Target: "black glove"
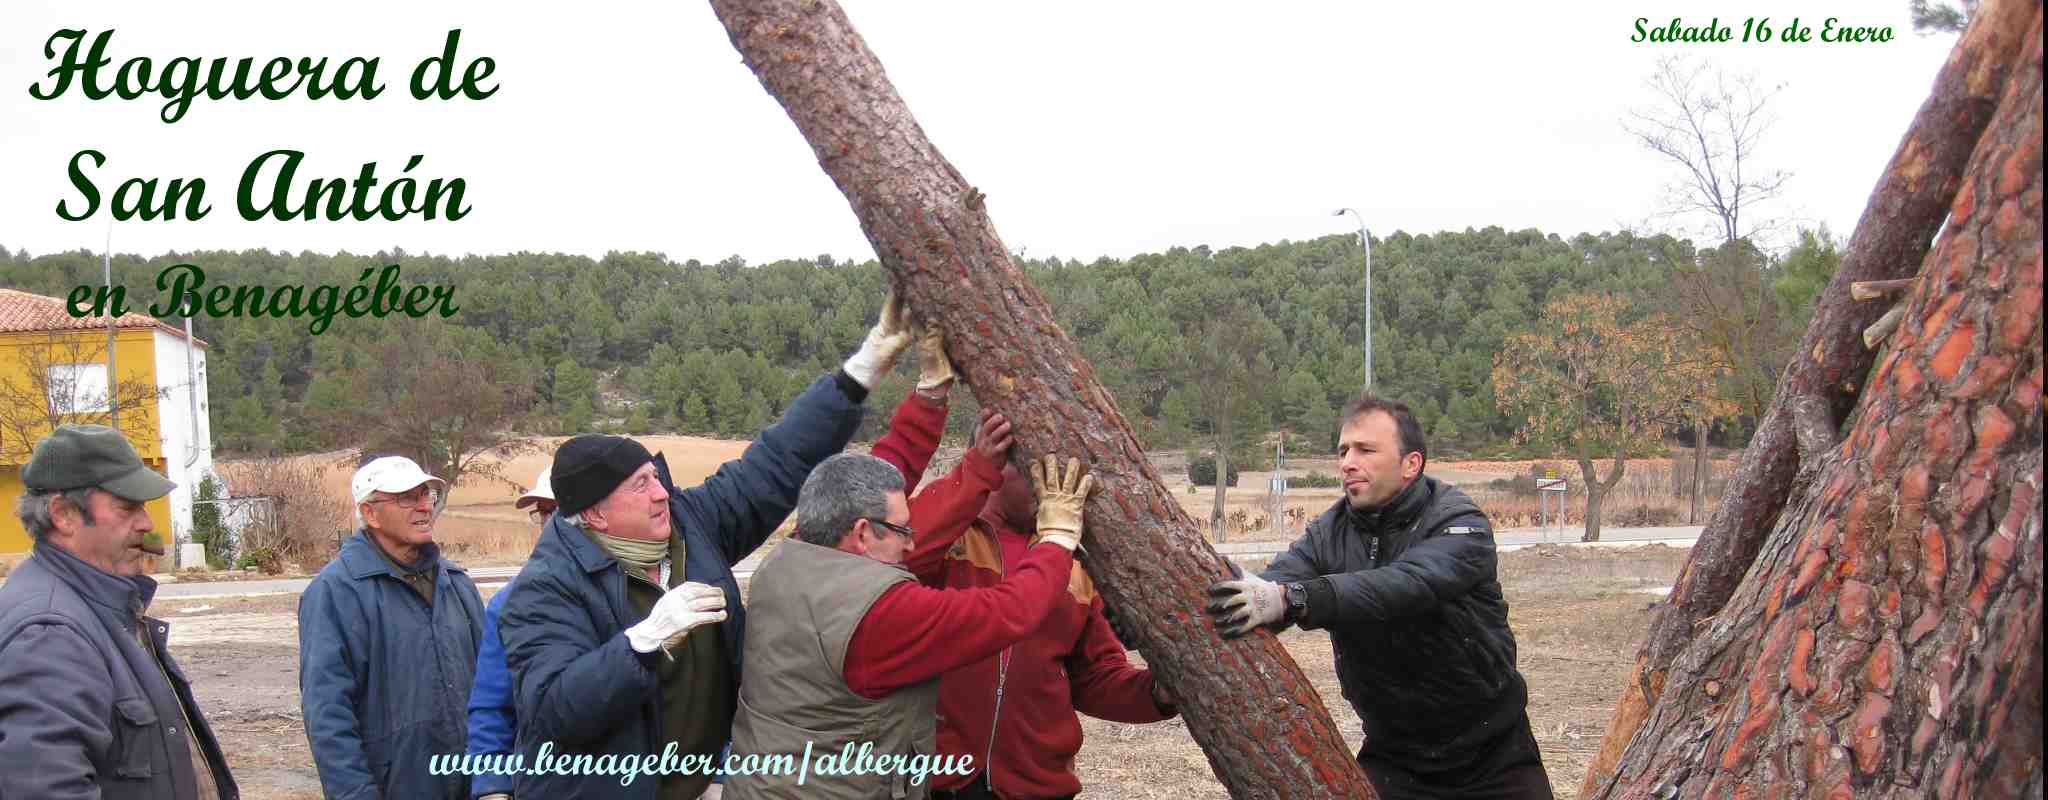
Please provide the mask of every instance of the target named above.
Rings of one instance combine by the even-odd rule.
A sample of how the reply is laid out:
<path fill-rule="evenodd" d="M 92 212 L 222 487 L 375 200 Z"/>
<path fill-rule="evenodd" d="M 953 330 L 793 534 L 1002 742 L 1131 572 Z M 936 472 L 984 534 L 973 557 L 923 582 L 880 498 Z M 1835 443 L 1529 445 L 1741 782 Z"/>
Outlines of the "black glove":
<path fill-rule="evenodd" d="M 1142 649 L 1139 645 L 1140 631 L 1125 618 L 1117 614 L 1114 608 L 1105 603 L 1103 610 L 1103 615 L 1119 642 L 1123 644 L 1126 650 L 1135 649 Z"/>

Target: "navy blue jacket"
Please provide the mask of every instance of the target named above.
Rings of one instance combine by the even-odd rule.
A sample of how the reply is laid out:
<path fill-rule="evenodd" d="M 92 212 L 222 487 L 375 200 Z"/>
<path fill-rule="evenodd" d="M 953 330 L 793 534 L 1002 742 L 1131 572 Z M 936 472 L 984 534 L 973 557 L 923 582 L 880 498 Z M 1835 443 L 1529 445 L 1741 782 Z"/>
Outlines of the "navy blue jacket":
<path fill-rule="evenodd" d="M 225 800 L 235 800 L 239 794 L 213 734 L 192 697 L 189 683 L 167 650 L 168 624 L 142 615 L 157 587 L 147 576 L 116 576 L 101 571 L 60 547 L 40 541 L 0 589 L 0 798 L 119 800 L 125 798 L 185 800 L 198 796 L 190 747 L 198 747 Z M 137 625 L 143 625 L 162 667 L 161 671 L 137 636 Z M 187 707 L 192 730 L 184 731 Z"/>
<path fill-rule="evenodd" d="M 586 536 L 556 515 L 550 518 L 530 558 L 506 597 L 498 622 L 517 696 L 517 748 L 531 769 L 541 744 L 551 743 L 550 759 L 582 754 L 644 757 L 659 753 L 659 689 L 656 674 L 635 655 L 622 631 L 642 618 L 626 601 L 625 575 L 619 564 Z M 842 375 L 819 379 L 790 404 L 782 419 L 761 433 L 739 459 L 727 463 L 698 487 L 676 489 L 663 458 L 655 457 L 659 477 L 668 489 L 672 527 L 686 544 L 685 579 L 724 589 L 729 617 L 719 627 L 732 668 L 727 690 L 736 700 L 746 616 L 731 567 L 754 551 L 792 512 L 800 487 L 816 464 L 842 450 L 860 424 L 865 391 Z M 653 798 L 660 776 L 641 775 L 624 787 L 618 774 L 562 775 L 550 770 L 540 775 L 523 773 L 516 777 L 516 798 Z"/>
<path fill-rule="evenodd" d="M 516 579 L 501 588 L 486 605 L 473 685 L 469 696 L 467 753 L 476 756 L 506 755 L 514 752 L 517 717 L 510 674 L 507 669 L 504 648 L 497 629 L 497 619 Z M 484 769 L 471 777 L 471 795 L 477 797 L 494 793 L 510 793 L 513 789 L 513 777 L 489 766 L 505 763 L 476 759 L 471 761 Z"/>
<path fill-rule="evenodd" d="M 430 763 L 435 754 L 459 758 L 466 745 L 465 707 L 475 664 L 483 611 L 479 594 L 465 570 L 429 545 L 421 551 L 439 562 L 431 607 L 358 530 L 302 594 L 299 605 L 300 676 L 302 708 L 308 739 L 326 797 L 332 800 L 468 800 L 468 778 L 462 774 L 431 775 Z"/>

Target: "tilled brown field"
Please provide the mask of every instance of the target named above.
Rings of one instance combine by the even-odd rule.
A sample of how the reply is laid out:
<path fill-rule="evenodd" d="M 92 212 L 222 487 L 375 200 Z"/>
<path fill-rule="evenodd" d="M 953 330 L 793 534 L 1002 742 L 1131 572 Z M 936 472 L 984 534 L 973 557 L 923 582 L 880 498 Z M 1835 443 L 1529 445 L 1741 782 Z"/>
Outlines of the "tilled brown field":
<path fill-rule="evenodd" d="M 1509 599 L 1521 666 L 1531 688 L 1530 715 L 1558 797 L 1571 799 L 1599 740 L 1644 630 L 1646 609 L 1676 573 L 1686 551 L 1657 546 L 1634 548 L 1532 548 L 1502 554 L 1501 575 Z M 299 713 L 295 596 L 160 602 L 150 613 L 170 621 L 172 650 L 193 679 L 200 703 L 221 738 L 244 797 L 310 800 L 321 796 Z M 1088 796 L 1116 798 L 1227 798 L 1180 721 L 1128 726 L 1084 717 L 1085 744 L 1077 763 Z M 1321 692 L 1350 745 L 1355 747 L 1363 731 L 1339 693 L 1327 635 L 1293 630 L 1280 639 Z"/>

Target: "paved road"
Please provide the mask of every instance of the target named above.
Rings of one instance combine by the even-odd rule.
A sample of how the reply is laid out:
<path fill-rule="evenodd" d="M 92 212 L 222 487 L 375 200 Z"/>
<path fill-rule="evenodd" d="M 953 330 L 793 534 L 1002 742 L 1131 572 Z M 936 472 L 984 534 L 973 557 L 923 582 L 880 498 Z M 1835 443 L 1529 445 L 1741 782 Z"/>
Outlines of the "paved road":
<path fill-rule="evenodd" d="M 309 584 L 308 578 L 252 581 L 185 583 L 163 583 L 155 594 L 157 598 L 187 599 L 300 593 Z M 1631 546 L 1657 544 L 1689 548 L 1703 528 L 1696 526 L 1643 528 L 1609 528 L 1602 531 L 1603 540 L 1591 546 Z M 1578 541 L 1584 533 L 1579 527 L 1547 531 L 1535 528 L 1507 529 L 1496 533 L 1499 550 L 1508 551 L 1546 543 L 1565 543 L 1577 546 L 1587 546 Z M 1256 542 L 1227 542 L 1216 546 L 1219 553 L 1233 558 L 1252 559 L 1268 558 L 1285 550 L 1287 543 L 1272 541 Z M 502 583 L 517 574 L 519 566 L 475 567 L 469 571 L 472 578 L 481 585 Z M 749 579 L 763 555 L 757 553 L 736 565 L 735 576 L 742 580 Z"/>

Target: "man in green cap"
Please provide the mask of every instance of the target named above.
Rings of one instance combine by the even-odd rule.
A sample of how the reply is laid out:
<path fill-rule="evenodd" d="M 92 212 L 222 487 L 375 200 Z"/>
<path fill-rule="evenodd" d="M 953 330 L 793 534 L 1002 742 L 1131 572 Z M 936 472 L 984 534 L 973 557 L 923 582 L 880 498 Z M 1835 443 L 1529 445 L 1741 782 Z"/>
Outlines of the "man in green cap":
<path fill-rule="evenodd" d="M 157 589 L 146 568 L 166 551 L 144 505 L 174 489 L 174 484 L 146 466 L 122 433 L 100 425 L 62 425 L 37 444 L 21 476 L 26 488 L 16 511 L 34 542 L 32 554 L 0 588 L 0 766 L 0 798 L 126 798 L 231 799 L 239 796 L 217 742 L 167 648 L 168 624 L 142 615 Z"/>

